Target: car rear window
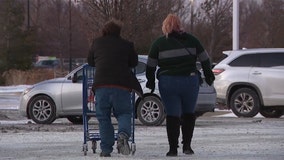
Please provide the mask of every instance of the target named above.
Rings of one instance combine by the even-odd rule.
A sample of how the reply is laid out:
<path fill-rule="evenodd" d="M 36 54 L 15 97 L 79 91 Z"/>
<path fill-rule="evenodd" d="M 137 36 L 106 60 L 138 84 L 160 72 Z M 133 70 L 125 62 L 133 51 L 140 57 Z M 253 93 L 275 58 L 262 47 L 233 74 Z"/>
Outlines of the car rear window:
<path fill-rule="evenodd" d="M 262 54 L 260 61 L 260 67 L 271 67 L 280 66 L 284 66 L 284 53 L 269 53 L 265 54 Z"/>
<path fill-rule="evenodd" d="M 231 66 L 240 67 L 254 66 L 258 66 L 259 62 L 259 55 L 253 54 L 249 54 L 247 55 L 243 55 L 237 58 L 228 64 Z"/>
<path fill-rule="evenodd" d="M 280 66 L 284 66 L 284 53 L 263 53 L 259 54 L 251 54 L 243 55 L 237 58 L 228 64 L 231 66 L 242 67 L 254 66 L 255 67 L 271 67 Z"/>

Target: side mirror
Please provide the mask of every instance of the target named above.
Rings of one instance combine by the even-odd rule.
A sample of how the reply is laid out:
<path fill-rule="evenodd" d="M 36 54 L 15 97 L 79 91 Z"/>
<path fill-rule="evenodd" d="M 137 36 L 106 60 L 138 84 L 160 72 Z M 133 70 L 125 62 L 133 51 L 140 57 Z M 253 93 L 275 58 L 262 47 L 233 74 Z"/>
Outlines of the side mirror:
<path fill-rule="evenodd" d="M 72 83 L 76 83 L 78 80 L 77 72 L 75 73 L 74 74 L 72 78 Z"/>

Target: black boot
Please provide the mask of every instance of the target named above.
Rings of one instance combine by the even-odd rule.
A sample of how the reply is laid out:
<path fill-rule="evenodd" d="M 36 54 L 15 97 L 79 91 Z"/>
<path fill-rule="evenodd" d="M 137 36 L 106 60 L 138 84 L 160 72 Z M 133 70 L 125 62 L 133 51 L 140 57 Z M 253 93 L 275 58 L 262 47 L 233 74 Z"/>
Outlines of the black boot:
<path fill-rule="evenodd" d="M 177 156 L 178 140 L 180 132 L 180 118 L 178 117 L 171 116 L 167 116 L 166 119 L 166 123 L 167 133 L 169 145 L 169 152 L 167 152 L 166 156 Z"/>
<path fill-rule="evenodd" d="M 182 133 L 183 153 L 188 154 L 194 154 L 194 152 L 191 147 L 191 142 L 193 135 L 194 128 L 195 126 L 196 116 L 193 114 L 184 114 L 182 117 L 181 121 L 182 129 Z"/>

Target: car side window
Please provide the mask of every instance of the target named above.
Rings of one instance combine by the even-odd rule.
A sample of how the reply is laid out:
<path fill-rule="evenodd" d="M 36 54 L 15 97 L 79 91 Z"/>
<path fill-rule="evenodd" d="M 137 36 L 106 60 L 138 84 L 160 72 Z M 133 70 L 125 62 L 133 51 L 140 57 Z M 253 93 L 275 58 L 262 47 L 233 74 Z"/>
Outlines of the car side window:
<path fill-rule="evenodd" d="M 284 66 L 284 53 L 266 53 L 261 55 L 260 63 L 260 67 L 271 67 L 280 66 Z"/>
<path fill-rule="evenodd" d="M 249 54 L 247 55 L 243 55 L 237 58 L 228 64 L 231 66 L 240 67 L 256 66 L 258 66 L 259 62 L 259 55 L 253 54 Z"/>
<path fill-rule="evenodd" d="M 82 82 L 83 80 L 83 69 L 81 69 L 76 72 L 77 76 L 76 74 L 77 77 L 77 81 L 79 82 Z"/>
<path fill-rule="evenodd" d="M 86 70 L 87 68 L 85 75 L 86 73 L 86 78 L 88 78 L 88 80 L 93 80 L 95 72 L 95 67 L 87 67 Z M 82 83 L 83 79 L 83 68 L 79 70 L 75 73 L 74 74 L 74 75 L 76 78 L 75 82 L 78 83 Z"/>
<path fill-rule="evenodd" d="M 146 64 L 142 62 L 139 61 L 137 66 L 135 67 L 136 71 L 136 74 L 140 74 L 146 71 Z"/>

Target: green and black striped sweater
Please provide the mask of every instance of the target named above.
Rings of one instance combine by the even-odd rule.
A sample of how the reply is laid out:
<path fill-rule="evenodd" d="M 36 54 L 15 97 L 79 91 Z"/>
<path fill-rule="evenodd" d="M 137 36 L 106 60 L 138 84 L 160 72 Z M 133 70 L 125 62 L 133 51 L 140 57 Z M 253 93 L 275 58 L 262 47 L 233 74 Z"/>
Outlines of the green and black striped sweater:
<path fill-rule="evenodd" d="M 198 39 L 191 35 L 185 32 L 173 32 L 168 35 L 168 37 L 164 36 L 159 37 L 156 41 L 154 41 L 149 52 L 146 73 L 147 80 L 151 83 L 155 83 L 155 72 L 157 67 L 159 67 L 157 74 L 157 78 L 161 75 L 177 75 L 184 76 L 188 75 L 193 72 L 196 72 L 196 64 L 197 58 L 201 62 L 202 68 L 204 72 L 205 76 L 214 76 L 211 69 L 210 59 L 206 51 L 201 44 Z"/>

